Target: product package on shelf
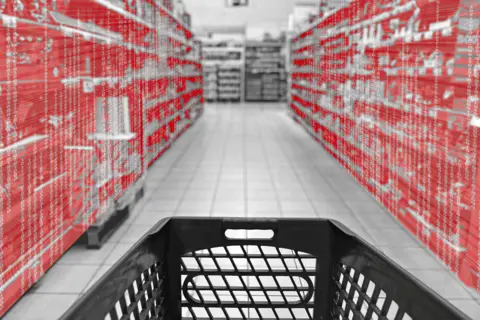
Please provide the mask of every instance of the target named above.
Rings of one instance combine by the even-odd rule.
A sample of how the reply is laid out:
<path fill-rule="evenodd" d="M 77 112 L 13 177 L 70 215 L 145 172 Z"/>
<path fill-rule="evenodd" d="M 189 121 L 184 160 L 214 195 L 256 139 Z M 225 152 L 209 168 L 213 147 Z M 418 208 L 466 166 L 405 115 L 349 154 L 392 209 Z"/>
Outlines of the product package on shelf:
<path fill-rule="evenodd" d="M 205 93 L 205 99 L 210 102 L 240 102 L 243 97 L 243 80 L 244 56 L 245 54 L 243 46 L 237 46 L 230 44 L 222 47 L 220 43 L 209 43 L 208 46 L 204 45 L 202 50 L 204 63 L 203 68 L 203 77 Z"/>
<path fill-rule="evenodd" d="M 468 285 L 479 290 L 480 261 L 479 253 L 478 174 L 479 86 L 480 60 L 479 56 L 480 6 L 476 1 L 466 0 L 417 1 L 401 0 L 376 1 L 372 0 L 356 0 L 343 7 L 324 15 L 292 39 L 290 103 L 293 114 L 326 149 L 412 233 L 416 236 Z"/>
<path fill-rule="evenodd" d="M 245 101 L 263 101 L 267 102 L 284 101 L 286 94 L 285 57 L 283 53 L 285 46 L 284 42 L 259 42 L 249 41 L 246 46 L 245 94 Z"/>
<path fill-rule="evenodd" d="M 0 197 L 1 224 L 0 241 L 2 247 L 0 269 L 0 317 L 46 272 L 71 245 L 88 234 L 87 242 L 96 239 L 92 246 L 100 245 L 112 232 L 104 221 L 120 222 L 118 213 L 127 210 L 142 189 L 146 170 L 203 112 L 203 76 L 201 48 L 186 24 L 172 13 L 171 1 L 144 0 L 140 1 L 117 0 L 113 1 L 27 1 L 0 1 L 0 45 L 3 51 L 0 61 L 5 70 L 0 77 Z"/>

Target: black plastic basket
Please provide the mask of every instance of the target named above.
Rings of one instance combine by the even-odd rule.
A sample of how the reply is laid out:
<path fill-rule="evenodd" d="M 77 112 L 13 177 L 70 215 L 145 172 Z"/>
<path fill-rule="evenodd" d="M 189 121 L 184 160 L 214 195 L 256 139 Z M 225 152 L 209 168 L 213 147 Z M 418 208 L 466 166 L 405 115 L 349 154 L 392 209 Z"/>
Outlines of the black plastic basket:
<path fill-rule="evenodd" d="M 63 316 L 63 320 L 146 319 L 320 319 L 325 320 L 334 319 L 449 320 L 469 318 L 410 275 L 388 258 L 338 222 L 320 219 L 272 219 L 170 218 L 161 221 L 123 257 Z"/>

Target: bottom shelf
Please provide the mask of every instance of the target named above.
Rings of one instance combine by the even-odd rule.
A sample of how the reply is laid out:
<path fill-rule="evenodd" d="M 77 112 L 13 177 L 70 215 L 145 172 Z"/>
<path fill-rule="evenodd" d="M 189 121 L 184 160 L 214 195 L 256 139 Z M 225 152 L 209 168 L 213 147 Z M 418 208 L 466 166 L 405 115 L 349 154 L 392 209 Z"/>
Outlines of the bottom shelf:
<path fill-rule="evenodd" d="M 89 227 L 85 233 L 81 237 L 78 241 L 79 244 L 84 244 L 91 249 L 100 249 L 103 245 L 118 229 L 129 216 L 136 203 L 144 196 L 144 180 L 141 178 L 129 188 L 128 193 L 134 194 L 129 203 L 123 204 L 121 210 L 115 202 L 115 207 L 107 213 L 105 213 L 101 219 Z"/>

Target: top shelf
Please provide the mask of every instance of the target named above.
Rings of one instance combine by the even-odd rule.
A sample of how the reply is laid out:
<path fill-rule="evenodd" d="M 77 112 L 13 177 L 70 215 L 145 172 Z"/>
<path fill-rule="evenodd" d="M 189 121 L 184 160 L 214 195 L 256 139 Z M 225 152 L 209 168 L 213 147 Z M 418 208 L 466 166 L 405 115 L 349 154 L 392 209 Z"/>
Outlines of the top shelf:
<path fill-rule="evenodd" d="M 133 13 L 126 10 L 107 0 L 94 0 L 94 4 L 95 3 L 104 7 L 116 13 L 141 25 L 150 29 L 155 29 L 155 25 L 150 22 L 146 21 L 140 17 Z M 194 37 L 193 33 L 187 25 L 177 17 L 169 10 L 157 0 L 144 0 L 149 4 L 156 7 L 165 14 L 186 32 L 186 38 L 189 39 Z"/>
<path fill-rule="evenodd" d="M 109 0 L 95 0 L 95 2 L 104 7 L 115 12 L 128 19 L 130 19 L 150 29 L 154 29 L 156 26 L 146 21 L 134 14 L 123 9 L 119 7 L 113 3 L 108 1 Z"/>
<path fill-rule="evenodd" d="M 296 39 L 300 37 L 311 30 L 319 25 L 325 20 L 329 17 L 334 14 L 338 11 L 345 8 L 341 6 L 331 11 L 327 12 L 321 17 L 319 17 L 305 27 L 300 31 L 293 36 L 292 39 Z"/>
<path fill-rule="evenodd" d="M 186 31 L 190 34 L 190 38 L 194 38 L 194 33 L 191 31 L 189 26 L 188 26 L 171 12 L 167 7 L 160 3 L 160 0 L 145 0 L 149 3 L 156 6 L 157 7 L 162 11 L 169 16 L 180 26 Z"/>

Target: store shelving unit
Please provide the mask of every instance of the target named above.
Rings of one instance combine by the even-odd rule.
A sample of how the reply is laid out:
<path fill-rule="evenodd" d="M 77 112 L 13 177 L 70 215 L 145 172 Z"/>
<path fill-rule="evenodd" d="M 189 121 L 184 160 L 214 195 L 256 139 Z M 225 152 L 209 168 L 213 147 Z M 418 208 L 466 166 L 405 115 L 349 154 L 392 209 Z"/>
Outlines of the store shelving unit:
<path fill-rule="evenodd" d="M 217 66 L 215 65 L 210 65 L 203 68 L 205 97 L 206 101 L 212 102 L 217 101 L 218 97 L 218 83 Z"/>
<path fill-rule="evenodd" d="M 406 1 L 396 2 L 383 2 L 381 6 L 375 6 L 373 1 L 354 1 L 346 6 L 327 13 L 291 39 L 290 66 L 289 111 L 298 122 L 406 227 L 439 257 L 469 286 L 478 288 L 480 273 L 478 210 L 475 210 L 478 198 L 473 191 L 478 188 L 478 177 L 460 172 L 469 172 L 478 166 L 475 154 L 478 149 L 468 138 L 479 134 L 476 120 L 479 112 L 472 106 L 479 96 L 475 73 L 479 63 L 467 63 L 466 52 L 478 56 L 479 47 L 469 46 L 464 39 L 478 38 L 480 31 L 478 25 L 465 31 L 462 26 L 480 17 L 480 5 L 462 0 L 459 6 L 448 6 L 446 0 L 430 4 Z"/>
<path fill-rule="evenodd" d="M 221 65 L 217 67 L 217 101 L 222 102 L 240 102 L 242 94 L 242 67 L 235 65 L 230 65 Z"/>
<path fill-rule="evenodd" d="M 244 84 L 244 74 L 245 54 L 243 46 L 203 46 L 204 59 L 204 63 L 205 99 L 210 102 L 239 102 L 243 100 Z"/>
<path fill-rule="evenodd" d="M 55 6 L 42 2 L 36 9 L 8 6 L 0 8 L 1 25 L 0 38 L 5 53 L 0 60 L 6 69 L 0 78 L 1 98 L 0 123 L 0 210 L 2 214 L 0 240 L 3 259 L 0 267 L 2 303 L 0 307 L 0 317 L 48 270 L 69 247 L 79 239 L 92 247 L 99 247 L 128 215 L 131 208 L 142 194 L 148 169 L 203 112 L 203 81 L 200 44 L 184 22 L 172 14 L 171 2 L 153 0 L 135 1 L 79 0 L 72 0 Z M 15 31 L 15 43 L 7 41 Z"/>
<path fill-rule="evenodd" d="M 286 83 L 285 56 L 283 53 L 285 44 L 280 42 L 254 41 L 249 41 L 246 45 L 245 83 L 245 101 L 254 102 L 272 102 L 285 101 L 287 88 Z"/>

